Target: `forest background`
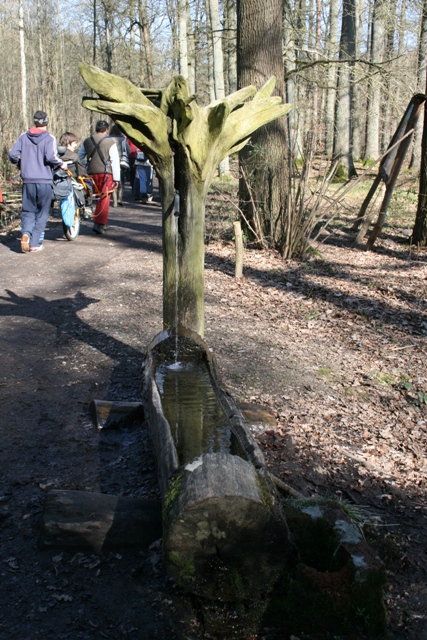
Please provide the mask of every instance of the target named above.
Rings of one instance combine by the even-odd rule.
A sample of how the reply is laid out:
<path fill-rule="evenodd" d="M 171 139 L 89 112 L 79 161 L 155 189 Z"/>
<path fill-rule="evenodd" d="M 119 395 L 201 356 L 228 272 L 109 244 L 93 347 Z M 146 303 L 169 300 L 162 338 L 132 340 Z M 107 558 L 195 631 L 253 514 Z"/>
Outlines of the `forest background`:
<path fill-rule="evenodd" d="M 398 190 L 406 192 L 393 235 L 383 235 L 376 252 L 363 252 L 347 243 L 345 231 L 323 247 L 320 259 L 286 262 L 276 252 L 245 252 L 245 276 L 240 282 L 234 279 L 234 247 L 213 242 L 209 245 L 206 285 L 208 302 L 207 338 L 222 364 L 226 385 L 236 398 L 272 407 L 280 428 L 263 431 L 259 437 L 273 471 L 305 495 L 338 493 L 356 504 L 369 505 L 385 520 L 372 534 L 389 568 L 386 601 L 393 637 L 418 640 L 427 636 L 425 460 L 427 388 L 425 353 L 425 253 L 407 245 L 415 213 L 421 157 L 421 117 Z M 3 54 L 0 81 L 0 180 L 3 184 L 17 172 L 7 161 L 7 152 L 18 135 L 32 124 L 32 114 L 39 108 L 48 111 L 53 135 L 72 129 L 83 140 L 98 116 L 82 108 L 81 99 L 90 92 L 79 74 L 78 63 L 84 61 L 127 78 L 144 88 L 163 88 L 177 72 L 186 76 L 199 104 L 206 104 L 238 88 L 239 11 L 256 16 L 252 32 L 259 26 L 254 55 L 270 33 L 262 30 L 280 14 L 283 88 L 278 89 L 293 107 L 285 121 L 287 142 L 297 160 L 304 154 L 306 132 L 310 132 L 319 176 L 335 156 L 350 175 L 355 167 L 359 174 L 385 151 L 412 95 L 426 90 L 427 0 L 238 0 L 194 0 L 117 0 L 60 3 L 56 0 L 5 0 L 0 10 L 0 42 Z M 95 327 L 111 316 L 109 306 L 118 295 L 109 282 L 105 305 L 92 305 L 84 319 Z M 141 345 L 141 326 L 153 327 L 152 308 L 142 306 L 133 316 L 133 345 Z M 130 339 L 128 305 L 118 309 L 116 327 L 123 323 L 123 343 Z M 341 213 L 354 219 L 364 194 L 358 193 L 351 207 L 341 200 Z M 207 207 L 208 239 L 215 221 L 218 198 Z M 236 199 L 236 178 L 220 195 Z M 92 384 L 100 375 L 95 369 L 84 373 Z M 98 296 L 99 283 L 88 286 L 88 296 Z M 82 348 L 82 367 L 94 358 Z M 147 267 L 136 260 L 131 264 L 136 273 Z M 257 71 L 260 65 L 255 55 L 248 61 Z M 377 166 L 367 174 L 366 192 Z M 278 73 L 264 60 L 269 75 Z M 128 282 L 146 282 L 146 274 Z M 32 582 L 28 581 L 28 597 L 33 596 Z M 160 276 L 151 287 L 157 293 Z M 26 451 L 17 450 L 25 463 Z M 237 217 L 237 208 L 232 204 L 232 216 Z M 121 262 L 129 268 L 127 255 Z"/>
<path fill-rule="evenodd" d="M 0 81 L 0 140 L 3 154 L 2 177 L 8 179 L 10 170 L 5 154 L 17 136 L 29 126 L 35 109 L 44 109 L 49 113 L 54 135 L 70 129 L 81 138 L 87 136 L 95 116 L 81 108 L 81 97 L 89 92 L 78 72 L 78 63 L 83 61 L 128 78 L 141 87 L 165 87 L 173 75 L 180 73 L 186 77 L 200 104 L 206 104 L 236 90 L 238 85 L 236 53 L 238 12 L 243 4 L 255 10 L 258 3 L 251 0 L 216 0 L 86 0 L 61 3 L 57 0 L 7 0 L 2 5 L 0 23 L 0 42 L 4 53 Z M 269 0 L 262 5 L 264 27 L 279 6 L 283 21 L 284 100 L 295 105 L 287 118 L 290 147 L 297 157 L 303 154 L 304 132 L 313 131 L 316 153 L 341 157 L 351 176 L 353 160 L 371 161 L 384 152 L 411 96 L 425 90 L 426 24 L 426 3 L 419 0 Z M 420 166 L 420 127 L 415 137 L 411 166 L 416 172 Z"/>

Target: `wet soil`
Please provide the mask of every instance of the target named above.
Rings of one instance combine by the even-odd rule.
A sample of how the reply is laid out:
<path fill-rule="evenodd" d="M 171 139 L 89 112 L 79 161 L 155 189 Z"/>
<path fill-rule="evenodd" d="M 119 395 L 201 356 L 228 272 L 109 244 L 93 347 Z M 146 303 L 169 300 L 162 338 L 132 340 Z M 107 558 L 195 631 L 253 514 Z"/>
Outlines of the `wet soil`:
<path fill-rule="evenodd" d="M 22 255 L 16 229 L 3 236 L 0 246 L 1 295 L 0 299 L 1 393 L 0 450 L 0 640 L 92 640 L 96 638 L 140 640 L 209 638 L 199 607 L 164 572 L 159 541 L 147 549 L 111 549 L 100 554 L 40 547 L 39 536 L 46 493 L 51 489 L 67 489 L 152 498 L 158 498 L 154 456 L 143 420 L 116 430 L 96 431 L 89 409 L 92 399 L 140 401 L 143 350 L 162 328 L 162 296 L 161 214 L 158 200 L 148 206 L 133 202 L 127 191 L 123 208 L 111 209 L 109 231 L 103 236 L 95 235 L 86 221 L 77 240 L 69 243 L 63 236 L 60 218 L 51 218 L 42 254 Z M 427 394 L 426 254 L 411 255 L 394 242 L 386 240 L 370 255 L 340 245 L 324 247 L 324 260 L 285 264 L 273 253 L 247 252 L 243 280 L 234 279 L 232 245 L 208 244 L 206 258 L 206 340 L 212 349 L 226 385 L 236 400 L 269 409 L 270 423 L 253 427 L 272 472 L 306 496 L 335 496 L 366 509 L 367 536 L 386 564 L 387 637 L 391 640 L 427 640 L 426 417 L 423 392 Z M 266 620 L 258 638 L 284 638 Z"/>

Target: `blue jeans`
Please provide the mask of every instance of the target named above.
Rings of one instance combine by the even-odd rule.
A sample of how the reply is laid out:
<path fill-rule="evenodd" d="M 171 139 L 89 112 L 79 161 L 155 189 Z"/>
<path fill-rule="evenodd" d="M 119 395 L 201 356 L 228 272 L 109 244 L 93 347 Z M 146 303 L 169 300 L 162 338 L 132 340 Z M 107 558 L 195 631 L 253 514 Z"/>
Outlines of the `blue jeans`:
<path fill-rule="evenodd" d="M 28 234 L 30 238 L 30 247 L 40 246 L 43 240 L 46 225 L 50 211 L 52 199 L 53 188 L 52 184 L 40 183 L 24 183 L 23 187 L 22 198 L 21 229 L 21 234 Z"/>
<path fill-rule="evenodd" d="M 153 167 L 149 164 L 139 165 L 141 164 L 135 164 L 135 176 L 133 188 L 133 195 L 136 197 L 142 196 L 143 197 L 147 196 L 151 196 L 153 191 L 153 177 L 154 171 Z"/>

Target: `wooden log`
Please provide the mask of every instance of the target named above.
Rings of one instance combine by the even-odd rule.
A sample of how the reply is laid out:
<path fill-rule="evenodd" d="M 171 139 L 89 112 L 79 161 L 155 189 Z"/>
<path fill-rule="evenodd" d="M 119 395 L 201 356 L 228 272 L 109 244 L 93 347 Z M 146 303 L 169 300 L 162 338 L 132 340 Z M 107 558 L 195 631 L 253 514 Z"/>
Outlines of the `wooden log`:
<path fill-rule="evenodd" d="M 208 599 L 226 601 L 257 599 L 267 592 L 277 578 L 291 547 L 284 521 L 274 513 L 273 499 L 269 485 L 248 461 L 228 453 L 204 454 L 187 465 L 180 474 L 175 477 L 165 498 L 163 548 L 165 564 L 171 574 L 182 587 Z"/>
<path fill-rule="evenodd" d="M 160 395 L 155 380 L 156 358 L 161 357 L 164 342 L 176 343 L 170 331 L 160 333 L 150 345 L 144 370 L 144 403 L 157 460 L 158 475 L 163 505 L 163 553 L 166 566 L 181 587 L 205 598 L 224 601 L 240 601 L 262 597 L 271 587 L 278 575 L 295 551 L 281 508 L 280 501 L 266 466 L 263 455 L 256 442 L 246 428 L 242 415 L 231 397 L 219 384 L 214 361 L 201 337 L 187 330 L 180 330 L 180 336 L 193 339 L 204 353 L 218 400 L 241 448 L 241 456 L 226 452 L 213 453 L 207 452 L 180 466 L 170 426 L 163 413 Z"/>
<path fill-rule="evenodd" d="M 99 553 L 105 549 L 126 546 L 134 546 L 147 547 L 162 536 L 161 509 L 161 501 L 138 498 L 124 497 L 98 493 L 67 490 L 54 490 L 47 492 L 39 542 L 44 547 L 61 547 L 75 549 L 91 549 Z"/>

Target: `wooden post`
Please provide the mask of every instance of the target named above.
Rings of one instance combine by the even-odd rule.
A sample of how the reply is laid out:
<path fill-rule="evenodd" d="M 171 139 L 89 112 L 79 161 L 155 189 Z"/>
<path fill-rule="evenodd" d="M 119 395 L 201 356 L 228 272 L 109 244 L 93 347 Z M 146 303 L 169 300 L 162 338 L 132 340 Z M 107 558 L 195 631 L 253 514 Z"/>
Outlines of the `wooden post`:
<path fill-rule="evenodd" d="M 360 228 L 359 232 L 356 238 L 356 243 L 360 244 L 364 243 L 364 239 L 368 231 L 369 227 L 373 220 L 375 215 L 375 209 L 373 205 L 371 210 L 366 214 L 366 208 L 363 212 L 363 221 Z M 384 202 L 384 198 L 386 191 L 386 185 L 383 183 L 381 183 L 381 194 L 383 198 L 382 202 Z M 378 175 L 378 184 L 380 183 L 380 179 Z M 361 216 L 362 214 L 362 208 L 361 210 Z"/>
<path fill-rule="evenodd" d="M 235 246 L 235 278 L 241 278 L 243 274 L 243 255 L 244 251 L 242 234 L 241 223 L 240 221 L 234 221 Z"/>
<path fill-rule="evenodd" d="M 397 148 L 394 160 L 390 159 L 391 168 L 389 173 L 389 177 L 386 183 L 386 190 L 377 221 L 370 235 L 366 244 L 366 249 L 371 250 L 375 241 L 379 234 L 384 224 L 388 208 L 397 179 L 399 174 L 406 154 L 411 142 L 413 136 L 413 132 L 426 98 L 423 94 L 418 94 L 413 97 L 401 124 L 402 129 L 404 128 L 403 132 L 406 136 Z M 383 164 L 382 168 L 385 168 Z"/>
<path fill-rule="evenodd" d="M 365 222 L 367 209 L 372 198 L 381 181 L 381 177 L 378 173 L 371 187 L 362 204 L 357 217 L 354 222 L 352 229 L 353 231 L 357 231 L 361 225 Z M 367 231 L 362 235 L 364 236 Z"/>
<path fill-rule="evenodd" d="M 218 165 L 228 156 L 239 151 L 250 139 L 252 133 L 260 127 L 287 114 L 292 106 L 284 103 L 279 96 L 272 96 L 277 81 L 273 76 L 258 90 L 253 86 L 243 88 L 205 107 L 199 107 L 190 93 L 188 82 L 183 76 L 175 76 L 167 87 L 159 90 L 138 88 L 129 81 L 92 66 L 80 63 L 80 71 L 86 83 L 98 94 L 98 98 L 88 97 L 83 98 L 83 106 L 95 112 L 110 115 L 122 130 L 136 145 L 144 150 L 154 166 L 161 186 L 163 221 L 168 226 L 164 233 L 164 328 L 187 327 L 203 336 L 204 320 L 204 307 L 203 282 L 205 198 Z M 181 201 L 178 226 L 174 220 L 172 202 L 175 188 L 179 191 Z M 178 246 L 178 285 L 176 275 L 176 246 Z M 178 231 L 178 245 L 174 242 Z"/>
<path fill-rule="evenodd" d="M 366 234 L 374 214 L 366 215 L 367 208 L 378 186 L 382 180 L 385 185 L 385 192 L 376 223 L 366 244 L 366 250 L 371 249 L 383 226 L 396 181 L 412 138 L 413 132 L 426 99 L 425 94 L 416 94 L 412 98 L 393 136 L 386 153 L 381 161 L 378 173 L 361 207 L 352 229 L 356 232 L 362 224 L 362 228 L 357 235 L 356 242 L 361 243 Z"/>

